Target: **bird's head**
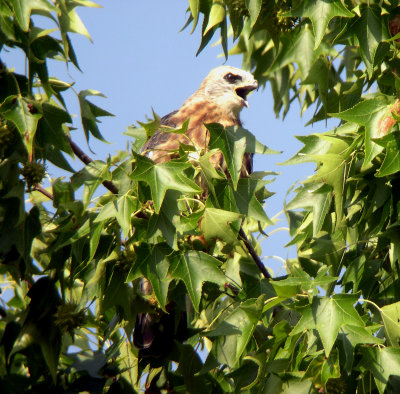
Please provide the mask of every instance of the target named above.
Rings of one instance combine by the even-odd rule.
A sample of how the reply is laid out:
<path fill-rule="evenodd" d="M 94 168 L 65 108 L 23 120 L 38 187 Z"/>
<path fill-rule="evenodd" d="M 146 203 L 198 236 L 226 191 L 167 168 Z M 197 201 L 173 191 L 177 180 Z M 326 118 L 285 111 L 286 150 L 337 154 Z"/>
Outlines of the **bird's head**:
<path fill-rule="evenodd" d="M 252 91 L 258 88 L 258 83 L 254 78 L 252 74 L 243 70 L 229 66 L 221 66 L 212 70 L 204 80 L 200 86 L 199 90 L 208 100 L 212 101 L 229 112 L 237 113 L 238 114 L 243 107 L 248 107 L 247 95 Z"/>

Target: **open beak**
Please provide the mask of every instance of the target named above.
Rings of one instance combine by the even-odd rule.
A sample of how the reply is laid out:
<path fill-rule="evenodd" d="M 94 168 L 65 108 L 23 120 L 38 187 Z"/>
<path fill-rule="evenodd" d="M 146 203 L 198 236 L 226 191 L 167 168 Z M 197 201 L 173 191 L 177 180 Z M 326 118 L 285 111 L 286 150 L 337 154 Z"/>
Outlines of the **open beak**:
<path fill-rule="evenodd" d="M 235 89 L 235 93 L 242 99 L 242 105 L 248 107 L 249 105 L 247 99 L 247 95 L 251 92 L 256 89 L 258 89 L 258 82 L 255 80 L 251 81 L 247 81 L 247 82 L 244 86 L 238 87 Z"/>

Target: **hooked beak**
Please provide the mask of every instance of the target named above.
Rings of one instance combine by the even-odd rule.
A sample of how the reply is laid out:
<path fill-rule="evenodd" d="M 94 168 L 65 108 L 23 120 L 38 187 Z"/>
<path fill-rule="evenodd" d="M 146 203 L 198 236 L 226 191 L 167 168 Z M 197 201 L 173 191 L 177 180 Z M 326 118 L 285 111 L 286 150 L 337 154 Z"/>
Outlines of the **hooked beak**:
<path fill-rule="evenodd" d="M 247 83 L 243 86 L 239 87 L 235 89 L 235 93 L 242 99 L 242 105 L 246 107 L 250 106 L 249 105 L 247 99 L 247 95 L 254 90 L 258 89 L 258 82 L 255 80 L 251 81 L 247 81 Z"/>

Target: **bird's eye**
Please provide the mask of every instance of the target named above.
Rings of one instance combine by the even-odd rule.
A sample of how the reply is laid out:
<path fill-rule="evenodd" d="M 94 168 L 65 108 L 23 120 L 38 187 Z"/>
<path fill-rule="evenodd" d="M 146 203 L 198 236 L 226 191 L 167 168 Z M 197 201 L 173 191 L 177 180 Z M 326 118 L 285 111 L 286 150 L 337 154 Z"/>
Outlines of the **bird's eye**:
<path fill-rule="evenodd" d="M 241 76 L 232 74 L 233 73 L 229 73 L 225 75 L 224 78 L 226 80 L 230 83 L 234 83 L 239 80 L 239 81 L 243 79 L 242 78 Z"/>

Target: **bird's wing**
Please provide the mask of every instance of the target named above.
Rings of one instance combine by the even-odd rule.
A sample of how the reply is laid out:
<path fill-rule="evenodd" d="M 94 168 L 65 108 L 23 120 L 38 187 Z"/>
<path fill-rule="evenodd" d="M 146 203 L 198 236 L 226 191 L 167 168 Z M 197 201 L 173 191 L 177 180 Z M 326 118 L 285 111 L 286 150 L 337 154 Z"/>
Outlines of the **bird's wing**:
<path fill-rule="evenodd" d="M 175 110 L 164 116 L 160 119 L 160 124 L 165 126 L 176 127 L 176 123 L 173 119 L 172 121 L 173 114 L 174 115 L 178 113 L 178 110 Z"/>

